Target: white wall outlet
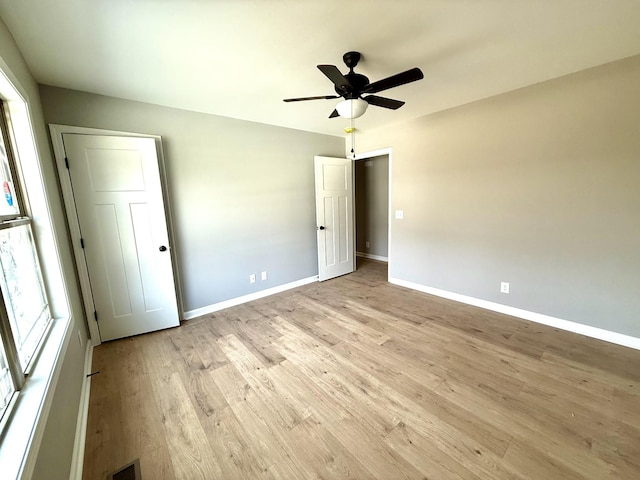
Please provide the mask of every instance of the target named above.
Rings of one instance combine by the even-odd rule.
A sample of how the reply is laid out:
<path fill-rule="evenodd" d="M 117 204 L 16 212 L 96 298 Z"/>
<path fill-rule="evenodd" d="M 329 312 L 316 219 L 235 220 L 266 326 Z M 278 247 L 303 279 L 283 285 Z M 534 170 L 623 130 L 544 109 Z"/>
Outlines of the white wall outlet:
<path fill-rule="evenodd" d="M 507 282 L 501 282 L 500 287 L 500 292 L 503 293 L 508 294 L 510 289 L 510 284 Z"/>
<path fill-rule="evenodd" d="M 251 283 L 255 283 L 256 281 L 256 276 L 255 274 L 251 274 L 249 277 L 250 284 Z"/>
<path fill-rule="evenodd" d="M 268 272 L 265 271 L 261 272 L 261 280 L 267 280 L 267 273 Z"/>
<path fill-rule="evenodd" d="M 370 243 L 371 242 L 367 241 L 365 243 L 366 248 L 370 248 Z"/>
<path fill-rule="evenodd" d="M 404 214 L 403 210 L 396 210 L 395 213 L 395 218 L 398 219 L 402 219 L 404 218 Z"/>

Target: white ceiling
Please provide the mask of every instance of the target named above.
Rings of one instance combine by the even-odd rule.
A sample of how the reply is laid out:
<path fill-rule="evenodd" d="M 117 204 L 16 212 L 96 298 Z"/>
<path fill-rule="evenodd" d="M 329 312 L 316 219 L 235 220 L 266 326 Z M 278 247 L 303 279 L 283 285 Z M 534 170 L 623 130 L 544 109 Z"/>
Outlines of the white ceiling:
<path fill-rule="evenodd" d="M 415 66 L 422 68 L 426 79 L 379 93 L 408 103 L 397 111 L 371 107 L 356 123 L 357 129 L 366 131 L 449 108 L 640 53 L 640 0 L 621 0 L 237 0 L 0 0 L 0 14 L 15 38 L 35 78 L 39 83 L 327 134 L 342 135 L 348 119 L 327 119 L 337 100 L 322 100 L 300 103 L 283 103 L 282 98 L 334 94 L 332 84 L 315 66 L 321 63 L 333 64 L 346 73 L 341 54 L 350 50 L 360 51 L 364 56 L 355 71 L 367 75 L 372 82 Z"/>

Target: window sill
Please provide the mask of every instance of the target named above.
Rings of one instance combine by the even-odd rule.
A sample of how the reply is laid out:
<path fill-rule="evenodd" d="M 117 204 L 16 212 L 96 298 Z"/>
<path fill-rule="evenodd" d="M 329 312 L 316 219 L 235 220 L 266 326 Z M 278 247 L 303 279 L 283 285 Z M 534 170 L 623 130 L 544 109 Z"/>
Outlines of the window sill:
<path fill-rule="evenodd" d="M 20 393 L 14 406 L 1 439 L 0 450 L 0 465 L 2 465 L 2 479 L 10 479 L 29 478 L 35 463 L 49 410 L 65 354 L 72 334 L 72 323 L 70 318 L 54 320 L 47 338 L 31 371 L 24 388 Z"/>

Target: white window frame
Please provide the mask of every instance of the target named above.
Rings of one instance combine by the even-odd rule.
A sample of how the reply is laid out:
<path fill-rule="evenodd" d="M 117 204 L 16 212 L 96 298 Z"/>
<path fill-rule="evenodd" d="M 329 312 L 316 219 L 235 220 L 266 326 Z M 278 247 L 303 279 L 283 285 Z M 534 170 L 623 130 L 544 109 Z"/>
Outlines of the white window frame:
<path fill-rule="evenodd" d="M 40 157 L 32 120 L 28 96 L 4 60 L 0 57 L 0 93 L 11 121 L 15 144 L 15 154 L 20 160 L 22 188 L 29 196 L 30 216 L 41 263 L 43 276 L 53 318 L 50 330 L 30 368 L 29 377 L 15 400 L 10 416 L 5 416 L 0 446 L 0 462 L 3 478 L 31 478 L 35 465 L 45 426 L 66 352 L 73 333 L 69 296 L 55 239 L 60 238 L 57 234 L 47 198 L 47 190 L 40 164 Z"/>

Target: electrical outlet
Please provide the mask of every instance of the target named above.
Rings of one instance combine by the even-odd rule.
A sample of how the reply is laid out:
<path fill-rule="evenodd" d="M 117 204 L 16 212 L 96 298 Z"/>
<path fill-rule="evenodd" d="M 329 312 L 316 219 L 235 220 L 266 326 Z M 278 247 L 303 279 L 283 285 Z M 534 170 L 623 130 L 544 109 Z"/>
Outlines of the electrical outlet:
<path fill-rule="evenodd" d="M 371 242 L 367 241 L 365 243 L 366 248 L 370 248 L 370 243 Z"/>
<path fill-rule="evenodd" d="M 268 272 L 265 271 L 261 272 L 261 280 L 267 280 L 267 273 Z"/>
<path fill-rule="evenodd" d="M 404 214 L 403 210 L 396 210 L 395 213 L 395 218 L 398 219 L 402 219 L 404 218 Z"/>
<path fill-rule="evenodd" d="M 507 282 L 501 282 L 500 288 L 500 292 L 503 293 L 508 294 L 510 289 L 510 284 Z"/>
<path fill-rule="evenodd" d="M 249 277 L 250 284 L 251 282 L 252 284 L 256 282 L 256 276 L 255 274 L 251 274 Z"/>

